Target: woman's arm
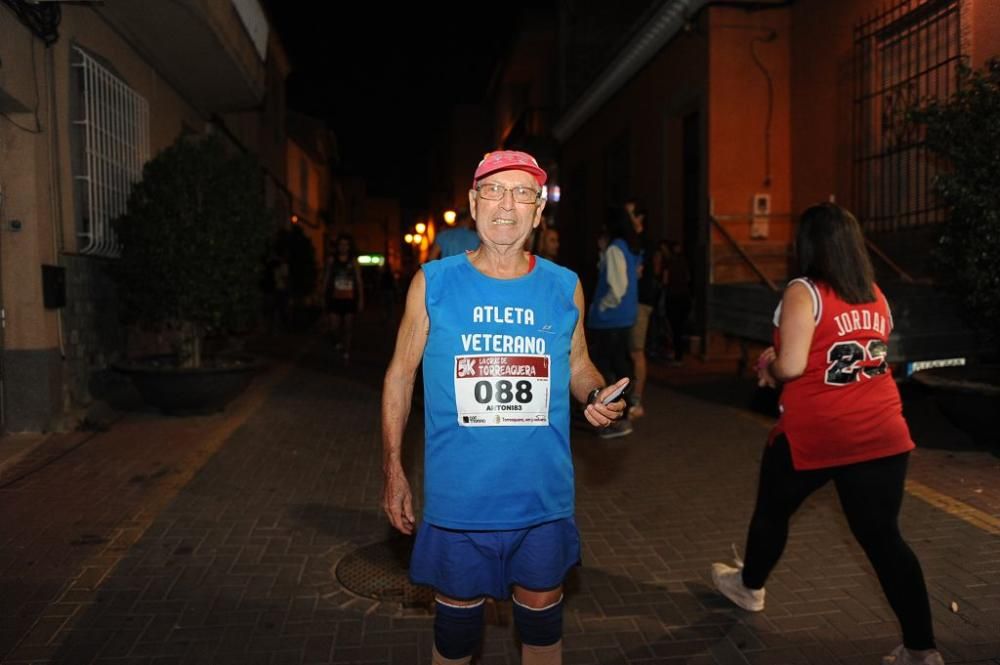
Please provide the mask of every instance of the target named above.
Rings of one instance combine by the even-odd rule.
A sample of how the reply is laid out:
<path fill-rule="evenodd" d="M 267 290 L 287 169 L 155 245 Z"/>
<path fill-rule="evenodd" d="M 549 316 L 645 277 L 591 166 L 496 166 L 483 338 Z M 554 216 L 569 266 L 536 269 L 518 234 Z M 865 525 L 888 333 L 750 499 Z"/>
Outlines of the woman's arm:
<path fill-rule="evenodd" d="M 767 369 L 777 381 L 784 382 L 793 380 L 802 375 L 806 367 L 815 327 L 815 314 L 813 310 L 814 305 L 812 295 L 808 287 L 799 281 L 790 285 L 783 295 L 779 325 L 780 349 Z"/>
<path fill-rule="evenodd" d="M 626 259 L 621 249 L 614 245 L 609 245 L 605 251 L 606 271 L 606 278 L 610 288 L 598 305 L 600 311 L 616 307 L 623 299 L 628 287 L 628 276 Z"/>

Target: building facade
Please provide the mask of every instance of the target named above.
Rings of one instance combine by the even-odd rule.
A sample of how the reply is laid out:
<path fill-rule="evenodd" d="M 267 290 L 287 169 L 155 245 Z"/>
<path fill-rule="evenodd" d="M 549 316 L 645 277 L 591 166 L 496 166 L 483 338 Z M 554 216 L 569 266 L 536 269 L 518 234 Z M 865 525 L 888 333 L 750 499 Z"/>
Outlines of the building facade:
<path fill-rule="evenodd" d="M 702 351 L 715 356 L 735 351 L 728 338 L 767 340 L 770 333 L 770 314 L 788 274 L 796 216 L 811 203 L 833 200 L 849 207 L 863 224 L 882 282 L 896 289 L 900 330 L 926 341 L 895 345 L 909 354 L 931 352 L 930 346 L 948 338 L 958 345 L 964 339 L 943 329 L 929 333 L 947 299 L 930 289 L 917 289 L 933 275 L 927 258 L 945 215 L 932 194 L 936 163 L 906 119 L 906 110 L 923 99 L 946 96 L 954 90 L 959 62 L 977 67 L 1000 52 L 1000 6 L 990 0 L 784 0 L 717 3 L 701 0 L 624 3 L 603 19 L 581 2 L 559 2 L 556 75 L 544 84 L 561 95 L 555 120 L 543 129 L 558 141 L 559 216 L 573 231 L 561 234 L 562 250 L 588 284 L 596 263 L 596 241 L 606 208 L 635 196 L 648 207 L 647 232 L 654 238 L 681 242 L 692 266 L 695 307 L 690 331 Z"/>
<path fill-rule="evenodd" d="M 260 157 L 270 205 L 278 209 L 286 171 L 284 84 L 288 63 L 257 0 L 181 0 L 156 4 L 113 0 L 91 6 L 2 0 L 0 10 L 0 294 L 3 317 L 0 382 L 2 428 L 7 431 L 38 431 L 71 426 L 81 407 L 92 401 L 95 375 L 123 353 L 126 344 L 108 271 L 119 251 L 111 223 L 124 210 L 131 184 L 141 177 L 144 162 L 185 133 L 222 132 L 236 147 Z"/>

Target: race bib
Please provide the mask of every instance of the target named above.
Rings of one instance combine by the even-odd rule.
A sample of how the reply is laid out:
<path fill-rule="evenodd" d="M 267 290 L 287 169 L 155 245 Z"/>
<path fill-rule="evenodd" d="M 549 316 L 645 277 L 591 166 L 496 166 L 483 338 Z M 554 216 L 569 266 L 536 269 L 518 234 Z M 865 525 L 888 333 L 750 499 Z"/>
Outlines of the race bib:
<path fill-rule="evenodd" d="M 354 297 L 354 279 L 352 275 L 348 274 L 339 274 L 334 276 L 333 285 L 333 297 L 337 299 L 350 299 Z"/>
<path fill-rule="evenodd" d="M 550 361 L 549 355 L 522 355 L 487 354 L 455 356 L 455 389 L 458 424 L 465 427 L 488 426 L 543 426 L 549 423 Z"/>

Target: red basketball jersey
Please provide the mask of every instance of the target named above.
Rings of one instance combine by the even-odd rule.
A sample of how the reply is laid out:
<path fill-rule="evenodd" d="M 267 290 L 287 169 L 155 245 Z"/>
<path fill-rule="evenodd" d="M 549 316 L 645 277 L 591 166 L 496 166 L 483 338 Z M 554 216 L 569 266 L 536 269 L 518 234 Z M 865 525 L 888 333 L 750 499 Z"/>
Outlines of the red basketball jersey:
<path fill-rule="evenodd" d="M 884 293 L 874 284 L 875 302 L 853 305 L 841 300 L 828 285 L 804 279 L 792 280 L 805 285 L 812 292 L 815 327 L 806 367 L 802 376 L 784 384 L 780 399 L 781 414 L 771 436 L 771 440 L 783 432 L 789 441 L 794 467 L 800 470 L 839 466 L 902 453 L 914 448 L 902 411 L 900 396 L 886 361 L 892 318 Z M 780 303 L 774 317 L 776 349 L 780 349 L 779 325 Z"/>

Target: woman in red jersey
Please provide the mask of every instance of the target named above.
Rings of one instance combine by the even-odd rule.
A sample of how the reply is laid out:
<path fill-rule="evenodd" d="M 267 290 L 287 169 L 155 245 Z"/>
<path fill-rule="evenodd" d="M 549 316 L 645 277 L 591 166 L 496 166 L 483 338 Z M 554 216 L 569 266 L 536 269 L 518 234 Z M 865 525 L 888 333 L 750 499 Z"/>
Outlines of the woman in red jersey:
<path fill-rule="evenodd" d="M 789 520 L 805 499 L 830 480 L 834 481 L 849 527 L 871 562 L 885 594 L 902 627 L 903 643 L 882 660 L 884 665 L 944 665 L 941 655 L 936 649 L 927 592 L 919 561 L 900 535 L 898 521 L 909 453 L 914 447 L 902 411 L 899 393 L 886 362 L 892 319 L 885 297 L 873 280 L 873 271 L 859 224 L 851 213 L 833 204 L 819 204 L 802 214 L 796 238 L 796 253 L 801 276 L 789 283 L 774 316 L 774 345 L 763 352 L 757 366 L 760 385 L 783 385 L 780 402 L 781 414 L 771 433 L 762 459 L 757 500 L 747 539 L 745 565 L 713 564 L 713 581 L 722 594 L 747 611 L 763 610 L 765 581 L 781 556 L 787 540 Z"/>

